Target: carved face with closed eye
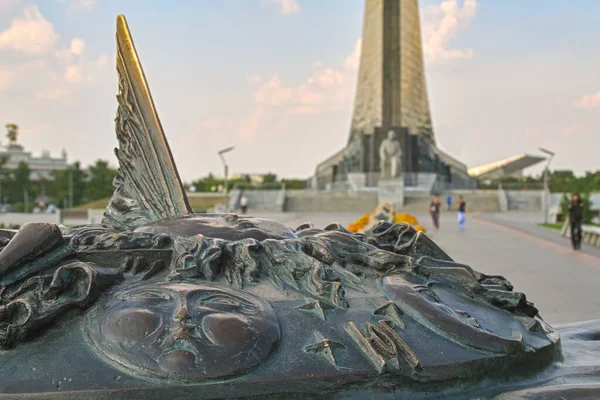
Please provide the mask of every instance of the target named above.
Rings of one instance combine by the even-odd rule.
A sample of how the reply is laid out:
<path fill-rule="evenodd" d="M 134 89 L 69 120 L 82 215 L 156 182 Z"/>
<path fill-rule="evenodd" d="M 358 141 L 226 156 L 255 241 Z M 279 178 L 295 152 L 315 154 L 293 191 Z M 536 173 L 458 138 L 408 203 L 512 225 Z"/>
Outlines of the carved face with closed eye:
<path fill-rule="evenodd" d="M 205 285 L 185 283 L 142 283 L 117 292 L 109 299 L 90 312 L 87 319 L 88 335 L 103 355 L 121 366 L 147 375 L 194 380 L 222 377 L 235 374 L 259 364 L 270 352 L 281 336 L 277 316 L 269 304 L 245 292 L 217 285 Z"/>

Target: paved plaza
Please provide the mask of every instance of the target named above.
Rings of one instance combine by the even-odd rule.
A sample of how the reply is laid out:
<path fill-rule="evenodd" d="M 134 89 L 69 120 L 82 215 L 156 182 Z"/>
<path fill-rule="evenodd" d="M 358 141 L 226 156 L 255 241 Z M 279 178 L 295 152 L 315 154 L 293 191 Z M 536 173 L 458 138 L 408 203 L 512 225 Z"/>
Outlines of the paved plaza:
<path fill-rule="evenodd" d="M 600 318 L 600 250 L 587 247 L 578 252 L 573 251 L 568 240 L 560 236 L 558 232 L 537 226 L 536 222 L 541 220 L 541 213 L 513 213 L 481 214 L 468 216 L 467 229 L 461 233 L 458 229 L 455 214 L 451 212 L 443 212 L 441 216 L 441 228 L 439 232 L 432 232 L 432 224 L 428 215 L 416 215 L 420 223 L 431 232 L 427 233 L 452 257 L 458 262 L 467 264 L 484 273 L 504 276 L 512 282 L 516 291 L 525 292 L 530 300 L 538 307 L 543 318 L 551 324 L 564 323 Z M 304 222 L 311 221 L 318 227 L 323 227 L 331 222 L 339 222 L 346 225 L 359 216 L 355 214 L 343 213 L 283 214 L 264 215 L 294 228 Z"/>

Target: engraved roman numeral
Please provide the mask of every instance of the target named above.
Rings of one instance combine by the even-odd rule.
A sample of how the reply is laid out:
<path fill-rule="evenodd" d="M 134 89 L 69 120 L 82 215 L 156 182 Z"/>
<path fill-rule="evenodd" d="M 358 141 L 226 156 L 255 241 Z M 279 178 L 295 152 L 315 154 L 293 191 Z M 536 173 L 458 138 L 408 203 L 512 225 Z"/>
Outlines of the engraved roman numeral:
<path fill-rule="evenodd" d="M 346 331 L 367 358 L 379 373 L 398 370 L 400 369 L 399 356 L 406 362 L 413 371 L 421 371 L 421 367 L 420 362 L 415 354 L 394 329 L 390 321 L 380 320 L 375 325 L 368 323 L 365 324 L 366 336 L 363 334 L 354 322 L 347 323 L 345 327 Z"/>

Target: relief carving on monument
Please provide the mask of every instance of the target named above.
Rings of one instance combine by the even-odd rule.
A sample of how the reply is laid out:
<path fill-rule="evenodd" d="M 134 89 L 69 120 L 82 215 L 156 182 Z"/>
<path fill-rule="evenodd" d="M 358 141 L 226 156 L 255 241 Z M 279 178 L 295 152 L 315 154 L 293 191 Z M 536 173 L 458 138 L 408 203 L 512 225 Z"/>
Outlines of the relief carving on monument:
<path fill-rule="evenodd" d="M 131 398 L 286 398 L 291 395 L 310 397 L 397 397 L 399 393 L 438 398 L 479 387 L 481 393 L 492 394 L 553 379 L 589 381 L 597 369 L 577 370 L 573 363 L 553 364 L 563 360 L 560 337 L 541 317 L 537 309 L 503 277 L 485 275 L 455 261 L 422 232 L 411 226 L 381 220 L 364 233 L 352 233 L 337 222 L 320 229 L 308 223 L 293 229 L 271 220 L 227 214 L 202 214 L 191 211 L 123 16 L 118 17 L 119 110 L 116 126 L 120 167 L 114 193 L 102 223 L 69 228 L 50 224 L 26 224 L 17 232 L 0 230 L 0 398 L 63 398 Z M 600 357 L 597 322 L 568 329 L 570 352 Z M 392 136 L 385 148 L 386 160 L 401 160 Z M 540 374 L 536 380 L 525 380 L 516 373 Z M 389 165 L 390 175 L 399 170 L 400 161 Z"/>

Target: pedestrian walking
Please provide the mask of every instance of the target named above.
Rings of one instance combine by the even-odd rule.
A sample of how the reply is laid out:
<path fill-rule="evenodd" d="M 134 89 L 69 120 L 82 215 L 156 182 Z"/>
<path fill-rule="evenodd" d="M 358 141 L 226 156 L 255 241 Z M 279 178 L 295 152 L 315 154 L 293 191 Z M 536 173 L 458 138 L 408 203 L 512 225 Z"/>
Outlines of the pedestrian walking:
<path fill-rule="evenodd" d="M 439 229 L 439 224 L 440 206 L 441 204 L 439 195 L 435 195 L 430 205 L 430 214 L 432 218 L 436 233 Z"/>
<path fill-rule="evenodd" d="M 242 214 L 246 214 L 248 207 L 248 199 L 245 194 L 242 194 L 241 198 L 240 199 L 240 206 Z"/>
<path fill-rule="evenodd" d="M 583 216 L 583 202 L 580 197 L 578 193 L 573 193 L 571 200 L 568 205 L 569 220 L 572 246 L 576 250 L 581 249 L 582 232 Z"/>
<path fill-rule="evenodd" d="M 451 209 L 452 197 L 449 193 L 446 198 L 446 202 L 448 211 L 452 210 Z"/>
<path fill-rule="evenodd" d="M 458 205 L 457 218 L 460 230 L 461 230 L 465 229 L 466 221 L 466 203 L 464 200 L 463 196 L 461 195 L 458 200 Z"/>

